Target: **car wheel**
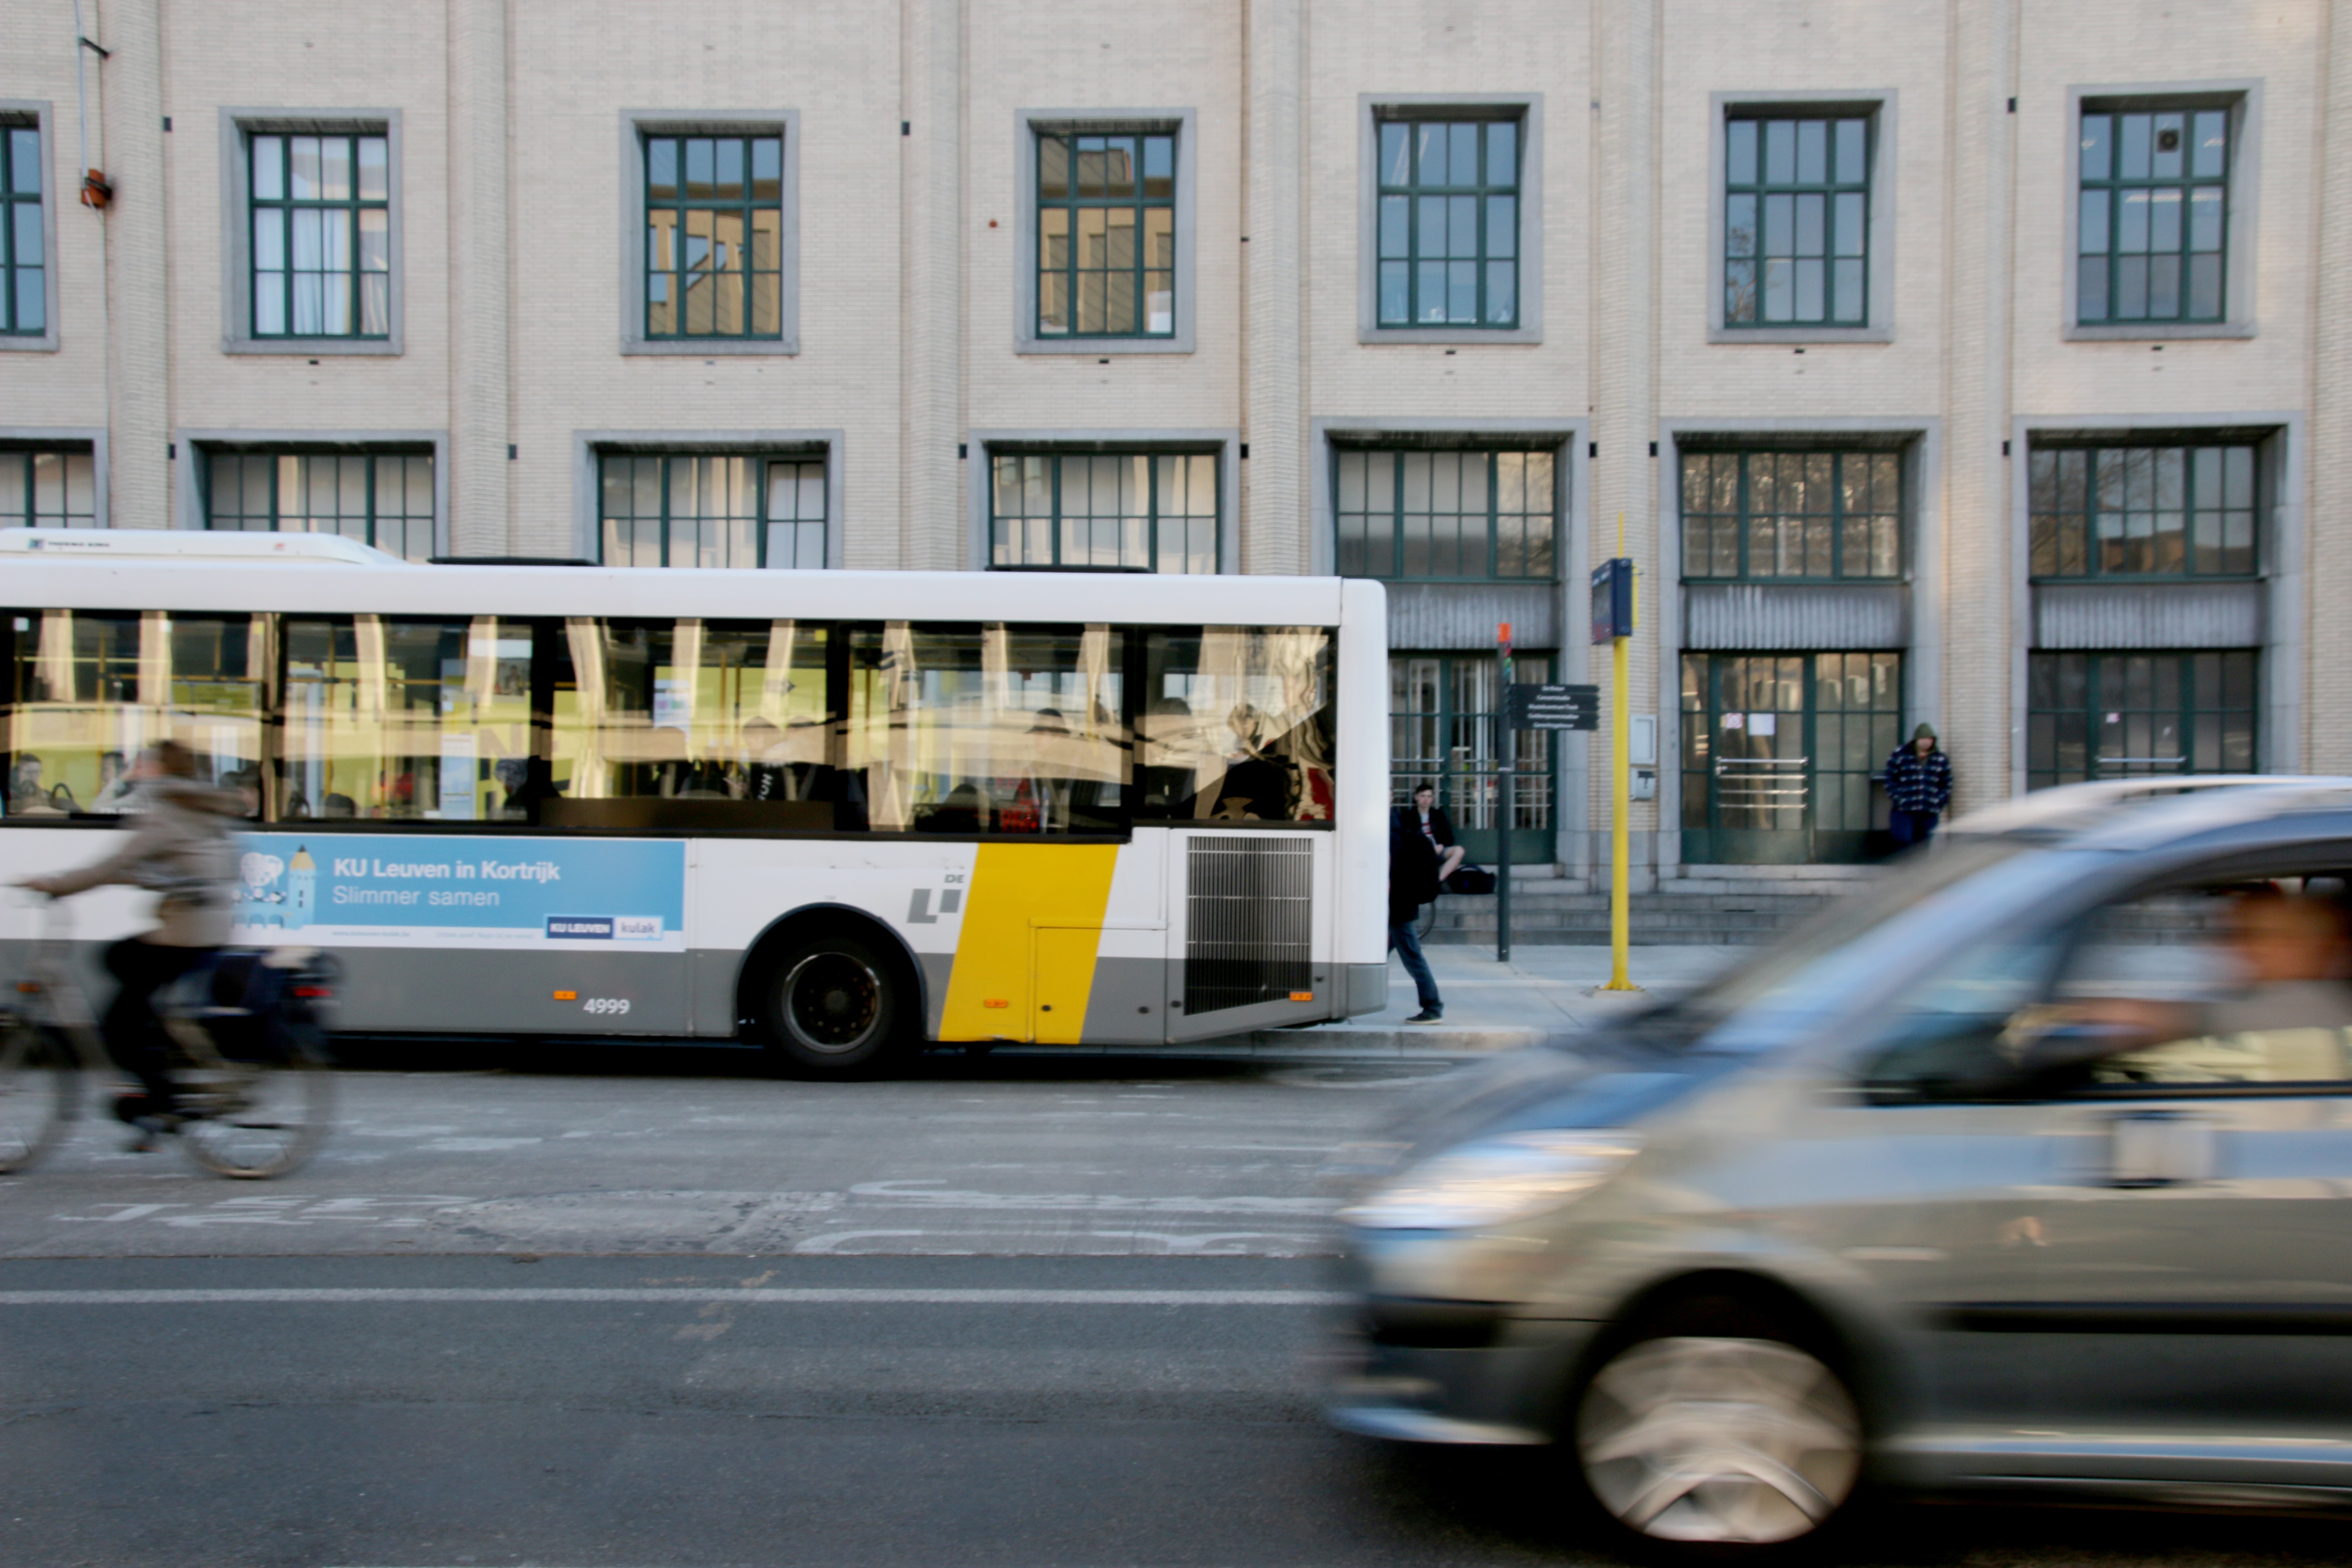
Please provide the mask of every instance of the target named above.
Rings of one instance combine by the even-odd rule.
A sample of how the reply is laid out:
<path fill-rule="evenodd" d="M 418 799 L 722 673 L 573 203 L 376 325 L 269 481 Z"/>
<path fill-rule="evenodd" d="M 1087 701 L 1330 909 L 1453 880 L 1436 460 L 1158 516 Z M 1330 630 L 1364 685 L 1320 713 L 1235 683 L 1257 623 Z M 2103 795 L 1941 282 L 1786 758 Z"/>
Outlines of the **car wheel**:
<path fill-rule="evenodd" d="M 1847 1507 L 1861 1479 L 1864 1441 L 1858 1407 L 1843 1377 L 1822 1357 L 1759 1321 L 1750 1334 L 1653 1331 L 1622 1344 L 1604 1360 L 1585 1384 L 1574 1415 L 1574 1452 L 1583 1486 L 1604 1514 L 1646 1544 L 1724 1549 L 1778 1547 L 1818 1533 Z"/>
<path fill-rule="evenodd" d="M 772 973 L 763 1021 L 771 1046 L 789 1067 L 805 1075 L 844 1077 L 871 1072 L 896 1054 L 900 1043 L 902 1015 L 896 966 L 866 943 L 848 938 L 827 938 L 808 943 L 790 954 Z"/>

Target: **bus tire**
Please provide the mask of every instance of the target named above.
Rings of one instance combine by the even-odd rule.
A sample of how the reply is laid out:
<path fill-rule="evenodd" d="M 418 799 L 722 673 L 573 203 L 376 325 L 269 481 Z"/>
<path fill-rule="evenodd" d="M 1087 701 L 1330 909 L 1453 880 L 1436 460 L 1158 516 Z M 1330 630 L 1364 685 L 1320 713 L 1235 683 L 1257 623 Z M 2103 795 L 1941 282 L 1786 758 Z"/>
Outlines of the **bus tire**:
<path fill-rule="evenodd" d="M 853 937 L 827 936 L 808 941 L 789 951 L 769 972 L 761 997 L 761 1021 L 769 1047 L 782 1067 L 799 1076 L 834 1078 L 866 1076 L 890 1064 L 903 1052 L 909 994 L 896 963 L 871 944 Z"/>

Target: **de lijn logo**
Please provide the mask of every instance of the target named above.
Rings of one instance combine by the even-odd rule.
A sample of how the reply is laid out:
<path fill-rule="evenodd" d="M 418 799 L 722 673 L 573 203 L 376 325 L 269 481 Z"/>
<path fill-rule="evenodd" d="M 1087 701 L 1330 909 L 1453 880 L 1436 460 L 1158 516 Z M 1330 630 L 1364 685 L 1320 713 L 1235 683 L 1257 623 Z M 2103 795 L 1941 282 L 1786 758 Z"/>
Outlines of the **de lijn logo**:
<path fill-rule="evenodd" d="M 310 925 L 316 911 L 317 863 L 305 846 L 298 847 L 290 861 L 271 854 L 251 851 L 242 855 L 238 867 L 245 889 L 240 924 L 297 931 Z"/>

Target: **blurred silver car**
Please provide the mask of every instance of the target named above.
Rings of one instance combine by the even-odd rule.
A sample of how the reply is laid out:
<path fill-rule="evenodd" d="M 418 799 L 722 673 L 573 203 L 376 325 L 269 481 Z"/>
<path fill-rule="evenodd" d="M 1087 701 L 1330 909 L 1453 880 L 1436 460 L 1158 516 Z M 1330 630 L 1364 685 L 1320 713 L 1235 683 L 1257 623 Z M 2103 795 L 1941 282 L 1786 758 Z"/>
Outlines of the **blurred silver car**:
<path fill-rule="evenodd" d="M 1870 1484 L 2290 1506 L 2352 1500 L 2352 947 L 2344 896 L 2352 868 L 2352 781 L 2266 778 L 2055 789 L 1962 821 L 1936 847 L 1700 992 L 1556 1047 L 1520 1053 L 1445 1079 L 1385 1142 L 1362 1148 L 1343 1265 L 1351 1299 L 1328 1413 L 1343 1429 L 1386 1438 L 1444 1444 L 1554 1445 L 1603 1517 L 1647 1542 L 1766 1548 L 1821 1531 Z"/>

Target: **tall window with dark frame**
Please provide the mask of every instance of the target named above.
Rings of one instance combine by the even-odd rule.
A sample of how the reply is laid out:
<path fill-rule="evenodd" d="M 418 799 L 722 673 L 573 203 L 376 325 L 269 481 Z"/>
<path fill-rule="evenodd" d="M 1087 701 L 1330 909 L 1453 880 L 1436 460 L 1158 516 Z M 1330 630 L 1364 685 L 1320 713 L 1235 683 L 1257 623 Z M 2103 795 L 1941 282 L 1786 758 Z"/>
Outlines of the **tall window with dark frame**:
<path fill-rule="evenodd" d="M 2109 779 L 2254 771 L 2260 701 L 2258 649 L 2190 651 L 2036 652 L 2028 664 L 2028 788 Z"/>
<path fill-rule="evenodd" d="M 88 528 L 96 526 L 95 461 L 90 450 L 0 448 L 0 527 Z"/>
<path fill-rule="evenodd" d="M 1902 571 L 1903 462 L 1898 453 L 1866 450 L 1691 452 L 1682 458 L 1683 574 L 1686 580 L 1785 580 L 1895 579 Z"/>
<path fill-rule="evenodd" d="M 44 179 L 41 138 L 37 125 L 0 121 L 0 333 L 38 335 L 47 331 L 46 254 L 42 195 Z"/>
<path fill-rule="evenodd" d="M 1334 454 L 1337 566 L 1340 575 L 1412 581 L 1550 581 L 1557 575 L 1555 541 L 1559 506 L 1555 453 L 1543 450 L 1344 450 Z"/>
<path fill-rule="evenodd" d="M 648 567 L 819 570 L 826 565 L 826 489 L 824 460 L 814 457 L 694 454 L 605 454 L 600 458 L 600 554 L 604 564 Z"/>
<path fill-rule="evenodd" d="M 1145 570 L 1166 574 L 1213 574 L 1219 570 L 1219 491 L 1216 457 L 1207 454 L 996 454 L 991 460 L 991 564 L 997 566 L 1084 566 Z"/>
<path fill-rule="evenodd" d="M 383 133 L 292 134 L 256 133 L 248 138 L 251 241 L 251 327 L 255 338 L 387 338 L 391 322 L 391 229 L 388 139 Z"/>
<path fill-rule="evenodd" d="M 1175 333 L 1175 206 L 1177 138 L 1172 132 L 1040 133 L 1035 138 L 1037 207 L 1037 334 L 1041 337 L 1171 337 Z"/>
<path fill-rule="evenodd" d="M 1445 327 L 1507 329 L 1518 325 L 1521 124 L 1516 118 L 1482 121 L 1384 121 L 1378 126 L 1378 323 L 1382 328 Z"/>
<path fill-rule="evenodd" d="M 2221 104 L 2155 109 L 2085 105 L 2081 124 L 2076 320 L 2081 325 L 2221 321 L 2226 314 L 2226 240 L 2231 132 L 2230 108 Z"/>
<path fill-rule="evenodd" d="M 2029 465 L 2031 574 L 2036 579 L 2137 577 L 2251 577 L 2259 571 L 2257 447 L 2250 445 L 2033 447 Z"/>
<path fill-rule="evenodd" d="M 281 452 L 219 451 L 205 456 L 205 524 L 211 530 L 336 534 L 419 563 L 432 558 L 435 543 L 434 458 L 429 452 Z"/>
<path fill-rule="evenodd" d="M 648 135 L 645 140 L 645 334 L 649 339 L 775 339 L 782 335 L 782 134 L 731 135 Z"/>
<path fill-rule="evenodd" d="M 1747 113 L 1727 116 L 1725 126 L 1724 321 L 1727 327 L 1862 326 L 1868 324 L 1868 256 L 1873 121 L 1867 115 Z"/>

